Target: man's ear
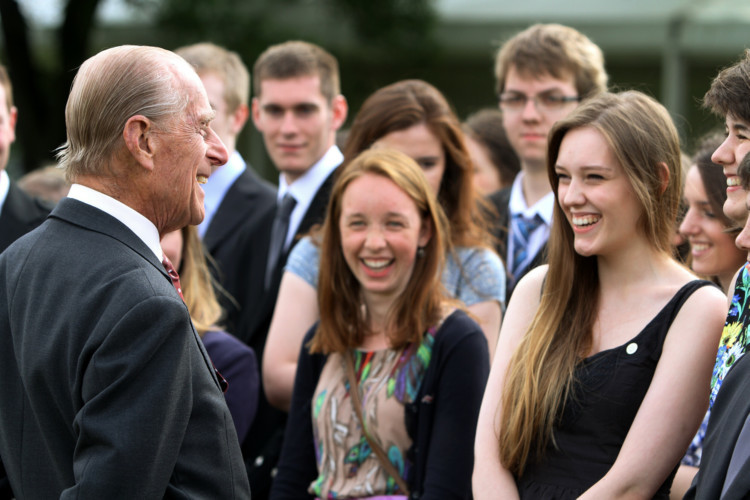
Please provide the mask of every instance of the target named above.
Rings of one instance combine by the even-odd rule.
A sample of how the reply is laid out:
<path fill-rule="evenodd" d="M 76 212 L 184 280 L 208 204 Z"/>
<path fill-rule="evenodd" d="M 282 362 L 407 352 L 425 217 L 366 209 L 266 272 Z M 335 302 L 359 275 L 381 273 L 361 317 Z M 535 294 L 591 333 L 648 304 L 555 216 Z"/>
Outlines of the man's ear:
<path fill-rule="evenodd" d="M 660 181 L 661 179 L 660 185 L 659 194 L 663 194 L 666 190 L 669 184 L 670 178 L 670 173 L 667 164 L 663 162 L 659 162 L 657 166 L 659 170 Z"/>
<path fill-rule="evenodd" d="M 153 170 L 154 166 L 155 141 L 153 124 L 149 119 L 141 115 L 135 115 L 128 119 L 123 130 L 123 138 L 127 149 L 133 158 L 144 167 L 149 170 Z"/>
<path fill-rule="evenodd" d="M 230 118 L 231 126 L 231 131 L 234 136 L 238 135 L 244 127 L 249 117 L 250 112 L 249 107 L 245 104 L 240 104 L 236 110 L 231 114 L 231 120 Z"/>
<path fill-rule="evenodd" d="M 333 98 L 331 103 L 332 115 L 332 126 L 334 131 L 339 129 L 344 123 L 347 117 L 348 111 L 348 104 L 346 98 L 342 95 L 339 94 Z"/>

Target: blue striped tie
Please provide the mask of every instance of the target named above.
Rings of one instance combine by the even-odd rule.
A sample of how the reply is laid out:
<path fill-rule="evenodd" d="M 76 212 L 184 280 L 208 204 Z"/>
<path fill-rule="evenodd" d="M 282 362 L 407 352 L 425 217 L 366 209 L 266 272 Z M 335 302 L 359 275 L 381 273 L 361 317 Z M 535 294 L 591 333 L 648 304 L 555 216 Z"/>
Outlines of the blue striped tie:
<path fill-rule="evenodd" d="M 512 227 L 513 249 L 514 247 L 513 258 L 513 265 L 512 269 L 516 283 L 521 276 L 522 266 L 527 256 L 528 250 L 529 237 L 533 231 L 539 227 L 544 222 L 538 213 L 530 218 L 525 218 L 521 213 L 513 215 Z"/>

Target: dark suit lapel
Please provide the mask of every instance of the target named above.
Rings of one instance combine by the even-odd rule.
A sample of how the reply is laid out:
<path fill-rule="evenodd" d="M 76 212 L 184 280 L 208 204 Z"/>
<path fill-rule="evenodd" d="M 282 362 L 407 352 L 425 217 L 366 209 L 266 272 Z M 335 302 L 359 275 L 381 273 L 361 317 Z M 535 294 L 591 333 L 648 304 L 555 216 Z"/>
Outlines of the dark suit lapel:
<path fill-rule="evenodd" d="M 253 170 L 248 166 L 227 191 L 212 220 L 204 236 L 203 241 L 209 253 L 213 253 L 219 245 L 245 222 L 251 211 L 259 211 L 267 207 L 258 207 L 256 204 L 264 188 L 263 182 Z"/>
<path fill-rule="evenodd" d="M 63 198 L 49 216 L 110 236 L 119 241 L 140 255 L 157 269 L 169 280 L 165 269 L 148 246 L 134 233 L 117 219 L 97 208 L 77 200 L 69 198 Z"/>
<path fill-rule="evenodd" d="M 308 233 L 314 225 L 322 223 L 325 216 L 328 203 L 335 176 L 337 169 L 335 169 L 326 179 L 316 193 L 296 232 L 289 249 L 282 257 L 275 268 L 270 288 L 266 290 L 263 299 L 262 315 L 258 315 L 249 331 L 253 336 L 258 328 L 268 327 L 272 316 L 284 267 L 289 254 L 301 237 Z M 243 339 L 246 343 L 250 343 L 250 339 Z M 267 332 L 262 332 L 264 336 Z"/>
<path fill-rule="evenodd" d="M 6 248 L 17 239 L 25 234 L 37 226 L 43 221 L 49 210 L 45 211 L 42 206 L 13 183 L 11 182 L 7 196 L 0 213 L 0 252 Z"/>

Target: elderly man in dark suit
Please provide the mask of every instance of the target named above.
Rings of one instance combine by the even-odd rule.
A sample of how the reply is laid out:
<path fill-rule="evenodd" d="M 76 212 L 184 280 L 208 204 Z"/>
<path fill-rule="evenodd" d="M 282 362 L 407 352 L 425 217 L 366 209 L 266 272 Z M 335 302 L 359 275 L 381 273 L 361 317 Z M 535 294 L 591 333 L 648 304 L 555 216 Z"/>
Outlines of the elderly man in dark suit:
<path fill-rule="evenodd" d="M 15 141 L 15 128 L 17 117 L 17 110 L 13 103 L 12 86 L 6 69 L 0 64 L 0 252 L 6 249 L 11 243 L 43 222 L 49 212 L 49 207 L 24 193 L 16 184 L 11 182 L 5 169 L 8 162 L 11 144 Z"/>
<path fill-rule="evenodd" d="M 159 235 L 202 220 L 204 213 L 202 187 L 213 166 L 227 162 L 227 152 L 210 125 L 214 113 L 198 75 L 183 59 L 171 52 L 153 47 L 122 46 L 106 50 L 85 61 L 75 78 L 66 109 L 67 139 L 59 158 L 73 184 L 68 198 L 61 201 L 44 224 L 10 246 L 0 259 L 0 497 L 33 498 L 250 498 L 249 486 L 232 420 L 223 398 L 221 383 L 193 327 L 180 294 L 179 279 L 159 247 Z"/>

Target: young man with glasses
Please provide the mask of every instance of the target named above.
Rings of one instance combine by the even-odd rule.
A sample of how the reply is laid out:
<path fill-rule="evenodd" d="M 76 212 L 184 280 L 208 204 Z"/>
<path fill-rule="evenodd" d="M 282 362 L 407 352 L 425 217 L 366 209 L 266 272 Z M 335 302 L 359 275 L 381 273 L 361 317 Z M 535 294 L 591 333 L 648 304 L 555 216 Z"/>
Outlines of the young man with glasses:
<path fill-rule="evenodd" d="M 495 70 L 499 103 L 507 136 L 521 163 L 521 169 L 512 186 L 493 194 L 490 199 L 498 210 L 498 251 L 505 260 L 508 274 L 506 305 L 518 280 L 530 270 L 545 261 L 546 245 L 552 220 L 554 198 L 546 172 L 547 135 L 553 124 L 570 113 L 582 99 L 606 90 L 608 78 L 601 49 L 585 36 L 572 28 L 556 24 L 536 24 L 517 34 L 503 44 L 496 57 Z"/>

